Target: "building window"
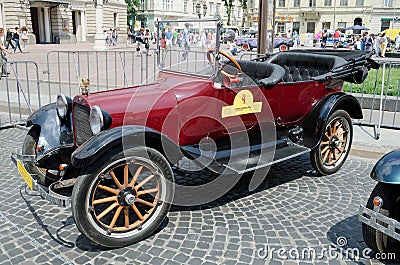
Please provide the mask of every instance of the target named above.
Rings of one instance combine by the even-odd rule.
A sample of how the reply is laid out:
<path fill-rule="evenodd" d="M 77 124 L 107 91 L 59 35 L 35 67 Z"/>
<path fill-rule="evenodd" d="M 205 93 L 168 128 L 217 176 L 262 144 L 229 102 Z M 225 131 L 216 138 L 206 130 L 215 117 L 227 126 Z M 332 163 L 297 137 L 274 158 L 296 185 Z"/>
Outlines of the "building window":
<path fill-rule="evenodd" d="M 218 3 L 216 5 L 216 15 L 220 15 L 221 11 L 221 5 L 222 4 Z"/>
<path fill-rule="evenodd" d="M 356 6 L 363 6 L 364 4 L 364 0 L 356 0 Z"/>
<path fill-rule="evenodd" d="M 315 22 L 307 22 L 307 33 L 315 33 Z"/>
<path fill-rule="evenodd" d="M 332 0 L 325 0 L 324 3 L 325 6 L 332 6 Z"/>
<path fill-rule="evenodd" d="M 113 21 L 114 29 L 118 28 L 119 27 L 118 18 L 118 13 L 114 13 L 113 16 Z"/>
<path fill-rule="evenodd" d="M 293 32 L 297 31 L 295 32 L 299 33 L 300 31 L 300 22 L 293 22 Z"/>
<path fill-rule="evenodd" d="M 316 5 L 316 0 L 309 0 L 309 7 L 315 7 Z"/>
<path fill-rule="evenodd" d="M 285 0 L 279 0 L 279 4 L 278 2 L 279 7 L 285 7 Z"/>
<path fill-rule="evenodd" d="M 193 1 L 192 6 L 192 13 L 197 13 L 196 10 L 196 2 Z"/>
<path fill-rule="evenodd" d="M 148 8 L 147 4 L 147 0 L 141 0 L 140 2 L 140 6 L 141 10 L 147 10 Z"/>
<path fill-rule="evenodd" d="M 173 8 L 173 0 L 163 0 L 163 10 L 168 11 L 172 10 Z"/>
<path fill-rule="evenodd" d="M 348 4 L 348 0 L 340 0 L 340 6 L 347 6 Z"/>
<path fill-rule="evenodd" d="M 294 0 L 294 7 L 299 7 L 300 5 L 300 0 Z"/>
<path fill-rule="evenodd" d="M 346 22 L 338 22 L 338 27 L 339 29 L 343 29 L 343 32 L 345 27 L 346 29 Z"/>
<path fill-rule="evenodd" d="M 188 0 L 184 0 L 183 3 L 183 9 L 184 13 L 188 13 Z"/>
<path fill-rule="evenodd" d="M 242 8 L 238 7 L 237 16 L 238 18 L 241 17 L 241 9 Z"/>
<path fill-rule="evenodd" d="M 331 23 L 332 22 L 322 22 L 322 29 L 330 29 Z"/>
<path fill-rule="evenodd" d="M 285 23 L 281 22 L 278 22 L 277 25 L 277 33 L 285 33 Z"/>
<path fill-rule="evenodd" d="M 392 0 L 384 0 L 384 7 L 392 7 Z"/>
<path fill-rule="evenodd" d="M 209 7 L 208 13 L 210 14 L 214 14 L 213 13 L 214 7 L 213 9 L 214 5 L 214 4 L 210 2 Z"/>
<path fill-rule="evenodd" d="M 390 21 L 381 21 L 381 31 L 383 31 L 390 28 Z"/>

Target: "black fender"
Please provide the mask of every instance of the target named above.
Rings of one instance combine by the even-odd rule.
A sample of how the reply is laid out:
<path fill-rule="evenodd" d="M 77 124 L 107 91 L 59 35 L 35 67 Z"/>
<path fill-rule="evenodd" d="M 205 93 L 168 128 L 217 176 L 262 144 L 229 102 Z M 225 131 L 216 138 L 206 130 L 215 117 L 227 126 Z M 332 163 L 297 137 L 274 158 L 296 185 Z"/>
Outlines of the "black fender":
<path fill-rule="evenodd" d="M 371 173 L 371 178 L 379 182 L 387 183 L 392 184 L 400 184 L 400 148 L 387 154 L 380 159 L 375 165 Z"/>
<path fill-rule="evenodd" d="M 309 148 L 313 148 L 319 144 L 322 138 L 322 134 L 324 129 L 331 114 L 335 111 L 340 109 L 345 111 L 349 113 L 350 117 L 354 119 L 362 119 L 363 115 L 361 107 L 358 101 L 354 96 L 347 94 L 343 92 L 338 92 L 327 95 L 321 99 L 308 114 L 305 118 L 302 125 L 303 129 L 303 145 Z"/>
<path fill-rule="evenodd" d="M 173 164 L 177 163 L 183 156 L 179 146 L 172 141 L 171 139 L 159 132 L 150 128 L 143 126 L 132 125 L 128 126 L 124 126 L 116 127 L 112 129 L 104 131 L 92 137 L 86 142 L 77 148 L 73 153 L 71 159 L 71 163 L 74 168 L 87 168 L 96 162 L 105 163 L 104 159 L 129 148 L 144 146 L 156 149 L 160 152 Z"/>
<path fill-rule="evenodd" d="M 67 111 L 67 117 L 62 120 L 58 116 L 55 102 L 42 107 L 30 115 L 27 120 L 26 126 L 32 127 L 29 133 L 34 135 L 39 138 L 37 146 L 41 148 L 37 152 L 39 156 L 52 149 L 62 146 L 66 145 L 73 144 L 73 133 L 71 127 L 71 113 Z"/>

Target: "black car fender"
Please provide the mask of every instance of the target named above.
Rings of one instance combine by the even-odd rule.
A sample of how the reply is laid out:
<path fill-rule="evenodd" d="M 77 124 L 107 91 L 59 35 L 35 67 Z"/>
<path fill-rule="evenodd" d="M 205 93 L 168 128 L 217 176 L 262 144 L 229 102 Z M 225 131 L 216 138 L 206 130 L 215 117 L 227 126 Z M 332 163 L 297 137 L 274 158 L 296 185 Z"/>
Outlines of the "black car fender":
<path fill-rule="evenodd" d="M 77 148 L 73 153 L 71 157 L 71 163 L 74 168 L 90 168 L 89 166 L 95 163 L 106 163 L 105 159 L 122 151 L 131 148 L 143 146 L 153 148 L 159 151 L 172 163 L 177 163 L 181 158 L 183 156 L 178 145 L 165 135 L 153 129 L 144 126 L 130 125 L 117 127 L 102 132 L 92 137 L 86 142 Z M 92 170 L 96 170 L 95 166 Z"/>
<path fill-rule="evenodd" d="M 387 154 L 380 159 L 375 165 L 371 173 L 371 178 L 379 182 L 387 183 L 392 184 L 400 184 L 400 148 Z"/>
<path fill-rule="evenodd" d="M 303 126 L 303 145 L 309 148 L 313 148 L 319 144 L 322 138 L 323 131 L 331 114 L 337 110 L 343 110 L 349 113 L 350 117 L 354 119 L 362 119 L 363 115 L 361 107 L 358 101 L 354 96 L 347 94 L 343 92 L 338 92 L 327 95 L 319 100 L 319 101 L 314 107 L 308 114 L 303 121 L 302 128 Z"/>
<path fill-rule="evenodd" d="M 71 127 L 70 117 L 70 113 L 67 113 L 67 117 L 62 120 L 58 116 L 55 102 L 42 107 L 30 115 L 27 120 L 26 126 L 28 127 L 33 126 L 28 133 L 38 139 L 37 146 L 41 149 L 37 151 L 39 156 L 40 155 L 54 148 L 65 145 L 73 144 L 73 135 Z"/>

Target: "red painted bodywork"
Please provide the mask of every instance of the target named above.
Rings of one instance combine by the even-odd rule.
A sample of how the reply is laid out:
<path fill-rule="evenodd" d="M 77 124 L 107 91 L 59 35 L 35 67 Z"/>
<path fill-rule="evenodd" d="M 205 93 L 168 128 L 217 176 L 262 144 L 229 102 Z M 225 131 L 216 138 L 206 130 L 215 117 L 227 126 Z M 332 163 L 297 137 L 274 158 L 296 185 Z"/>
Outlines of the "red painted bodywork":
<path fill-rule="evenodd" d="M 215 87 L 213 80 L 198 76 L 182 74 L 173 72 L 161 72 L 156 83 L 101 92 L 93 93 L 88 96 L 79 95 L 74 98 L 74 103 L 86 105 L 90 108 L 96 105 L 111 115 L 112 119 L 111 128 L 126 125 L 141 125 L 149 127 L 166 135 L 177 144 L 182 146 L 196 144 L 203 138 L 208 136 L 216 140 L 226 138 L 228 134 L 256 128 L 258 123 L 273 121 L 278 129 L 282 127 L 288 128 L 300 125 L 305 116 L 324 95 L 340 91 L 344 82 L 335 80 L 324 83 L 313 81 L 290 83 L 279 83 L 271 88 L 260 87 L 256 86 L 235 88 Z M 236 94 L 243 89 L 251 90 L 255 102 L 263 102 L 262 112 L 257 114 L 247 114 L 235 117 L 221 118 L 222 106 L 232 105 Z"/>

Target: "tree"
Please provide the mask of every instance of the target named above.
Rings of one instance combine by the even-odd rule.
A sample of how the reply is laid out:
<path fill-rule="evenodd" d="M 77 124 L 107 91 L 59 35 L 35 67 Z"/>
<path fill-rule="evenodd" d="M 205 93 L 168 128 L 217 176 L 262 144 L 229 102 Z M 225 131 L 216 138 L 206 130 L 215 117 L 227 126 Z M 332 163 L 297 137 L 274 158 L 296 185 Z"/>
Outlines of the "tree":
<path fill-rule="evenodd" d="M 231 13 L 233 5 L 234 0 L 223 0 L 224 5 L 226 9 L 228 17 L 227 23 L 228 27 L 230 25 Z"/>
<path fill-rule="evenodd" d="M 245 25 L 246 18 L 245 16 L 247 12 L 248 5 L 247 4 L 247 0 L 239 0 L 240 6 L 242 9 L 242 25 L 240 26 L 244 27 Z"/>
<path fill-rule="evenodd" d="M 125 0 L 126 4 L 128 5 L 127 8 L 127 14 L 128 18 L 127 20 L 128 22 L 131 18 L 132 19 L 132 23 L 134 23 L 134 19 L 137 14 L 137 12 L 141 4 L 141 0 Z"/>

